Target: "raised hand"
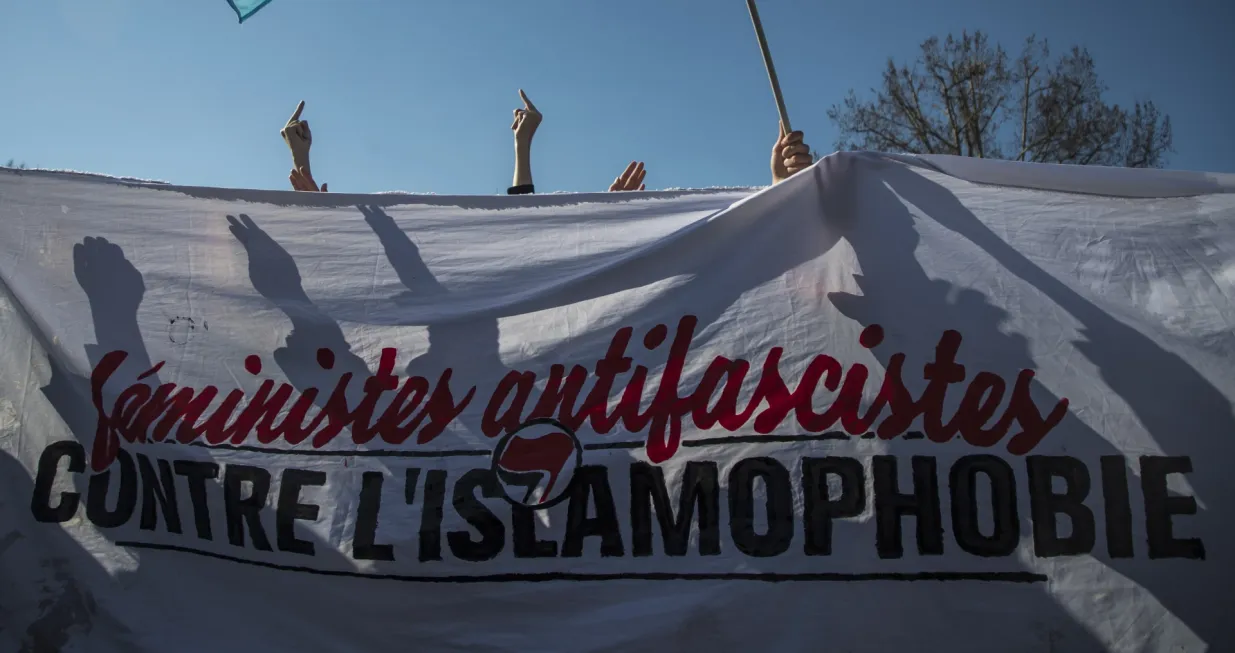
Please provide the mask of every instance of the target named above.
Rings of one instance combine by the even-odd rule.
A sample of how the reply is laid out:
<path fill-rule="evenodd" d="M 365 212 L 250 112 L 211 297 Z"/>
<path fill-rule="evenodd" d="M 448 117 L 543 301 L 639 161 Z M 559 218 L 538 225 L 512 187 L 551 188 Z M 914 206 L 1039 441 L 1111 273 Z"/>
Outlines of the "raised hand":
<path fill-rule="evenodd" d="M 771 158 L 771 169 L 774 184 L 781 182 L 813 164 L 813 158 L 810 153 L 810 147 L 803 142 L 803 133 L 799 131 L 785 133 L 783 125 L 781 125 L 781 135 L 773 148 Z"/>
<path fill-rule="evenodd" d="M 288 176 L 294 190 L 300 191 L 319 192 L 327 192 L 327 184 L 323 183 L 320 188 L 312 177 L 310 171 L 306 168 L 300 169 L 293 169 Z"/>
<path fill-rule="evenodd" d="M 514 120 L 511 126 L 517 145 L 521 142 L 529 145 L 537 128 L 542 121 L 543 116 L 532 103 L 521 88 L 518 93 L 524 105 L 523 109 L 514 109 Z"/>
<path fill-rule="evenodd" d="M 302 99 L 299 103 L 291 117 L 279 132 L 291 151 L 295 168 L 307 168 L 309 164 L 309 152 L 312 141 L 312 135 L 307 121 L 301 121 L 300 118 L 306 103 Z"/>
<path fill-rule="evenodd" d="M 643 182 L 646 175 L 646 171 L 643 162 L 638 162 L 632 161 L 621 175 L 614 180 L 613 184 L 608 188 L 609 192 L 630 191 L 641 191 L 646 189 Z"/>
<path fill-rule="evenodd" d="M 514 135 L 515 151 L 516 157 L 513 178 L 513 187 L 507 192 L 516 193 L 532 192 L 531 147 L 532 138 L 543 117 L 521 88 L 519 92 L 524 108 L 514 110 L 514 119 L 511 126 Z"/>
<path fill-rule="evenodd" d="M 312 135 L 308 121 L 299 119 L 305 107 L 305 103 L 302 99 L 299 103 L 294 112 L 280 132 L 292 155 L 293 167 L 289 179 L 294 189 L 300 191 L 325 191 L 325 184 L 319 189 L 317 183 L 313 180 L 310 163 L 310 151 L 312 143 Z"/>

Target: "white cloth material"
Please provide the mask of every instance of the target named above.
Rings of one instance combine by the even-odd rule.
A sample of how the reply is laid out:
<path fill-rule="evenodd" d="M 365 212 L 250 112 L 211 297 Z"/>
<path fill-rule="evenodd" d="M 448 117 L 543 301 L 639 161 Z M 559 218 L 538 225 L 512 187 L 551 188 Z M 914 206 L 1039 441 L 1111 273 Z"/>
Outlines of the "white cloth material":
<path fill-rule="evenodd" d="M 1235 483 L 1235 183 L 1219 175 L 1021 165 L 968 160 L 838 154 L 767 190 L 481 197 L 308 194 L 153 185 L 63 173 L 0 171 L 0 651 L 398 651 L 413 650 L 670 651 L 1235 651 L 1230 619 Z"/>

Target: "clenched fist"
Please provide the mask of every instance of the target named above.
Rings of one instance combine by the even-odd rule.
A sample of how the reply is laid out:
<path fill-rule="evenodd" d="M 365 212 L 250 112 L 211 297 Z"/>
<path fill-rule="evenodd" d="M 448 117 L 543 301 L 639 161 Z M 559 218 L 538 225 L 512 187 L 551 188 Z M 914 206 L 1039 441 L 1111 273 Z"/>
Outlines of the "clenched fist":
<path fill-rule="evenodd" d="M 782 124 L 780 137 L 773 148 L 771 156 L 771 169 L 774 184 L 781 182 L 813 164 L 813 157 L 810 153 L 810 147 L 803 142 L 803 133 L 799 131 L 785 133 Z"/>

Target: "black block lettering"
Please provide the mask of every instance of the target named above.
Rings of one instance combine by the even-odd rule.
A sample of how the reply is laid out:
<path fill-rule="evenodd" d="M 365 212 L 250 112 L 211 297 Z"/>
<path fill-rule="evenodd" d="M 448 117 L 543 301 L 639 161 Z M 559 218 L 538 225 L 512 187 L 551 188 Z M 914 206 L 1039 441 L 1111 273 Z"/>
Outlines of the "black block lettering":
<path fill-rule="evenodd" d="M 558 556 L 558 545 L 556 541 L 539 539 L 536 531 L 537 525 L 536 510 L 529 507 L 511 502 L 511 510 L 513 553 L 516 558 L 549 558 Z"/>
<path fill-rule="evenodd" d="M 943 530 L 935 458 L 926 456 L 912 456 L 911 461 L 913 481 L 913 494 L 901 494 L 898 489 L 897 460 L 892 456 L 874 456 L 872 464 L 874 503 L 876 526 L 876 548 L 880 558 L 899 558 L 903 556 L 901 521 L 904 515 L 914 515 L 916 520 L 917 547 L 920 555 L 941 555 L 943 551 Z"/>
<path fill-rule="evenodd" d="M 303 487 L 324 486 L 327 479 L 326 472 L 315 470 L 306 470 L 289 468 L 284 470 L 281 476 L 279 494 L 275 513 L 276 529 L 276 543 L 280 551 L 312 556 L 316 554 L 313 542 L 297 538 L 295 532 L 295 521 L 316 521 L 321 508 L 317 505 L 300 503 L 300 497 Z"/>
<path fill-rule="evenodd" d="M 562 548 L 562 557 L 582 557 L 584 539 L 591 536 L 600 537 L 600 557 L 624 556 L 624 549 L 617 517 L 615 504 L 607 473 L 607 468 L 603 466 L 580 466 L 575 472 L 570 489 L 567 523 Z M 596 517 L 588 518 L 588 504 L 595 501 Z"/>
<path fill-rule="evenodd" d="M 441 532 L 447 480 L 447 472 L 443 470 L 428 470 L 424 486 L 424 496 L 422 501 L 421 522 L 419 533 L 419 558 L 421 562 L 442 560 Z M 414 492 L 415 483 L 419 470 L 408 470 L 407 475 L 408 483 L 406 492 Z M 407 497 L 410 504 L 415 494 Z"/>
<path fill-rule="evenodd" d="M 223 482 L 225 517 L 229 544 L 244 548 L 246 524 L 255 549 L 266 551 L 273 551 L 261 521 L 261 513 L 266 503 L 271 484 L 270 472 L 262 468 L 243 465 L 228 465 L 225 469 Z M 250 487 L 249 496 L 244 498 L 244 487 L 247 483 Z"/>
<path fill-rule="evenodd" d="M 85 469 L 85 456 L 83 446 L 75 441 L 59 441 L 46 447 L 39 459 L 34 488 L 31 499 L 31 512 L 36 521 L 46 523 L 63 523 L 73 518 L 80 503 L 80 494 L 76 492 L 61 492 L 58 504 L 54 508 L 51 504 L 51 495 L 59 465 L 61 459 L 68 459 L 67 471 L 72 474 L 81 474 Z"/>
<path fill-rule="evenodd" d="M 124 449 L 118 449 L 117 454 L 119 481 L 119 488 L 115 509 L 108 509 L 106 504 L 112 473 L 118 469 L 114 466 L 92 476 L 88 482 L 87 517 L 96 526 L 104 529 L 117 527 L 126 523 L 132 516 L 136 508 L 138 476 L 133 459 Z"/>
<path fill-rule="evenodd" d="M 158 470 L 157 474 L 149 458 L 143 454 L 135 453 L 142 481 L 142 510 L 140 520 L 140 529 L 151 531 L 156 529 L 159 520 L 158 513 L 161 508 L 168 532 L 181 535 L 182 531 L 175 488 L 175 480 L 170 462 L 162 459 L 156 459 Z"/>
<path fill-rule="evenodd" d="M 212 540 L 212 532 L 210 515 L 206 489 L 206 481 L 218 478 L 219 467 L 216 463 L 178 460 L 173 463 L 173 468 L 176 474 L 186 477 L 191 501 L 193 506 L 195 530 L 199 539 Z"/>
<path fill-rule="evenodd" d="M 1173 535 L 1172 515 L 1195 515 L 1198 509 L 1196 499 L 1191 496 L 1171 496 L 1167 486 L 1167 477 L 1171 474 L 1187 474 L 1193 470 L 1190 457 L 1182 456 L 1176 457 L 1142 456 L 1140 460 L 1142 489 L 1144 496 L 1148 542 L 1148 555 L 1150 559 L 1177 558 L 1205 560 L 1205 547 L 1199 538 L 1176 539 Z"/>
<path fill-rule="evenodd" d="M 790 547 L 794 531 L 793 490 L 788 470 L 775 459 L 769 457 L 746 458 L 733 465 L 728 478 L 730 522 L 731 535 L 737 549 L 746 555 L 756 557 L 770 557 L 782 554 Z M 768 531 L 762 535 L 755 531 L 754 486 L 756 479 L 761 479 L 765 487 Z"/>
<path fill-rule="evenodd" d="M 1091 552 L 1095 542 L 1095 523 L 1093 511 L 1083 503 L 1089 493 L 1091 484 L 1088 469 L 1080 460 L 1066 456 L 1027 456 L 1026 461 L 1027 465 L 1035 554 L 1039 557 L 1050 557 L 1087 554 Z M 1061 513 L 1067 515 L 1071 523 L 1071 533 L 1067 538 L 1060 537 L 1056 516 Z M 1053 489 L 1053 481 L 1056 477 L 1064 479 L 1067 487 L 1065 494 L 1056 494 Z"/>
<path fill-rule="evenodd" d="M 447 540 L 453 554 L 460 559 L 472 562 L 479 562 L 494 559 L 504 547 L 505 527 L 501 520 L 481 501 L 476 498 L 475 491 L 480 488 L 483 498 L 501 498 L 503 494 L 495 474 L 488 468 L 471 470 L 464 474 L 455 485 L 453 499 L 454 508 L 480 535 L 480 540 L 473 540 L 469 531 L 454 531 L 447 533 Z"/>
<path fill-rule="evenodd" d="M 683 476 L 676 519 L 671 508 L 663 470 L 648 463 L 637 462 L 630 466 L 631 486 L 632 547 L 634 556 L 644 557 L 653 555 L 652 534 L 652 511 L 656 514 L 662 532 L 665 555 L 682 557 L 687 553 L 691 527 L 698 505 L 699 555 L 719 555 L 721 551 L 719 531 L 719 474 L 716 462 L 687 462 Z"/>
<path fill-rule="evenodd" d="M 846 457 L 823 457 L 819 458 L 803 458 L 802 463 L 802 479 L 804 499 L 805 540 L 804 551 L 806 555 L 832 555 L 832 542 L 833 520 L 860 516 L 866 505 L 864 470 L 861 461 Z M 840 480 L 840 494 L 835 500 L 830 497 L 828 476 L 836 475 Z"/>
<path fill-rule="evenodd" d="M 1002 458 L 991 455 L 970 455 L 958 459 L 951 469 L 949 479 L 953 530 L 958 544 L 962 550 L 975 556 L 994 557 L 1011 555 L 1016 549 L 1019 541 L 1019 519 L 1017 507 L 1015 475 L 1011 466 Z M 980 527 L 976 491 L 978 474 L 984 474 L 990 481 L 992 497 L 993 533 L 989 536 L 983 535 Z"/>
<path fill-rule="evenodd" d="M 392 544 L 376 544 L 376 533 L 378 525 L 383 483 L 383 473 L 379 471 L 371 471 L 362 473 L 361 491 L 357 512 L 353 542 L 353 558 L 357 560 L 370 560 L 391 561 L 395 559 Z"/>
<path fill-rule="evenodd" d="M 1100 459 L 1102 474 L 1106 535 L 1108 555 L 1112 558 L 1130 558 L 1134 555 L 1132 514 L 1127 477 L 1127 464 L 1124 456 L 1104 456 Z"/>

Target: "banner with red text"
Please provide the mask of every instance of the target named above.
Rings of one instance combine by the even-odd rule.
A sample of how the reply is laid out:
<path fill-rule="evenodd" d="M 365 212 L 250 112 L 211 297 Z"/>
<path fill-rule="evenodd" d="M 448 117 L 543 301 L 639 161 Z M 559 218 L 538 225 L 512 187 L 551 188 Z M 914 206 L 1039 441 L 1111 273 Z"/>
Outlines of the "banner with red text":
<path fill-rule="evenodd" d="M 1235 651 L 1229 620 L 1235 507 L 1235 181 L 1219 175 L 1046 166 L 944 158 L 837 154 L 772 189 L 479 197 L 319 194 L 170 186 L 67 173 L 0 170 L 0 650 L 115 651 L 518 650 L 565 651 Z"/>

